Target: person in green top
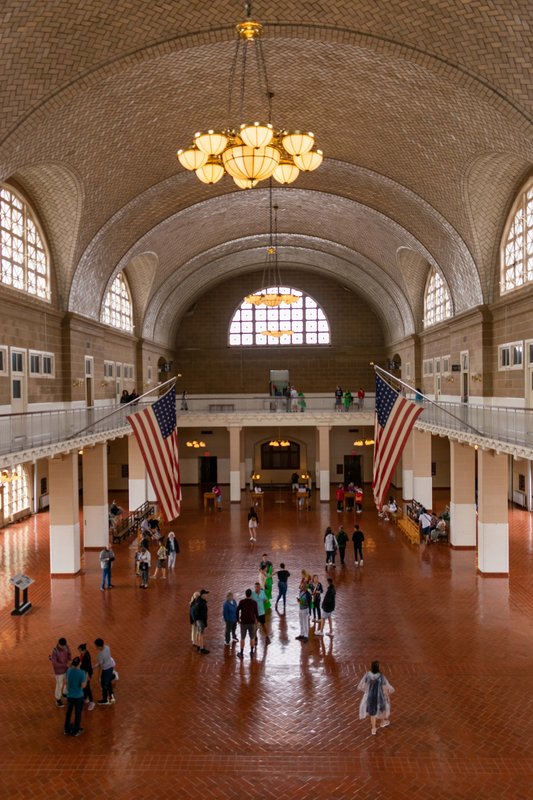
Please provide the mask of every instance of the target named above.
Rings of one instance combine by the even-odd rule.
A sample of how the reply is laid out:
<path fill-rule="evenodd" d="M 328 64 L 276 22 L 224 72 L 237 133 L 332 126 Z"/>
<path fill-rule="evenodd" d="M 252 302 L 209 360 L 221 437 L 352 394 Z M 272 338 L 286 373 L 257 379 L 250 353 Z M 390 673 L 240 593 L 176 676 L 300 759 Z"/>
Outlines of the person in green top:
<path fill-rule="evenodd" d="M 300 391 L 298 394 L 298 404 L 300 411 L 300 412 L 304 412 L 306 408 L 306 401 L 304 393 Z"/>
<path fill-rule="evenodd" d="M 336 536 L 341 564 L 344 565 L 345 561 L 345 553 L 346 545 L 348 541 L 348 536 L 344 530 L 343 526 L 341 525 L 338 532 Z"/>
<path fill-rule="evenodd" d="M 343 399 L 343 403 L 345 412 L 347 412 L 351 409 L 353 402 L 353 398 L 352 394 L 348 389 L 344 394 Z"/>

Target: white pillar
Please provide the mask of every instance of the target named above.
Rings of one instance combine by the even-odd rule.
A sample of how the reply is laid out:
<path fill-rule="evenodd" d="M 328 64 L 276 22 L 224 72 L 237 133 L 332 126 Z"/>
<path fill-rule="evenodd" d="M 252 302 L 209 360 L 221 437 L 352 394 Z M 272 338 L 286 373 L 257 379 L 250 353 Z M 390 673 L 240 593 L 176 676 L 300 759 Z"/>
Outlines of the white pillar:
<path fill-rule="evenodd" d="M 78 467 L 78 451 L 49 460 L 50 531 L 50 567 L 52 575 L 77 575 L 80 570 L 80 535 L 79 512 Z"/>
<path fill-rule="evenodd" d="M 508 487 L 508 456 L 504 454 L 497 454 L 493 451 L 478 450 L 478 570 L 481 574 L 508 575 L 509 569 L 508 501 L 507 495 Z"/>
<path fill-rule="evenodd" d="M 318 438 L 319 469 L 317 476 L 319 479 L 320 502 L 329 502 L 330 498 L 330 426 L 317 426 Z"/>
<path fill-rule="evenodd" d="M 107 462 L 107 443 L 102 443 L 88 448 L 84 448 L 83 455 L 83 507 L 84 529 L 84 548 L 101 548 L 108 543 L 109 539 L 108 475 Z"/>
<path fill-rule="evenodd" d="M 450 515 L 450 544 L 456 548 L 476 548 L 476 518 L 475 495 L 475 448 L 458 442 L 450 441 L 450 464 L 451 486 Z"/>
<path fill-rule="evenodd" d="M 228 427 L 230 443 L 230 502 L 240 502 L 241 498 L 241 471 L 240 467 L 241 461 L 241 427 Z"/>
<path fill-rule="evenodd" d="M 138 444 L 134 435 L 129 435 L 128 439 L 128 505 L 130 510 L 134 510 L 138 508 L 146 502 L 148 498 L 147 491 L 147 478 L 146 467 Z"/>
<path fill-rule="evenodd" d="M 418 502 L 428 509 L 432 509 L 432 487 L 431 464 L 431 434 L 414 428 L 411 434 L 413 440 L 413 498 Z"/>
<path fill-rule="evenodd" d="M 402 454 L 402 495 L 403 499 L 409 501 L 413 499 L 414 495 L 414 483 L 413 460 L 413 435 L 412 432 L 408 439 Z"/>

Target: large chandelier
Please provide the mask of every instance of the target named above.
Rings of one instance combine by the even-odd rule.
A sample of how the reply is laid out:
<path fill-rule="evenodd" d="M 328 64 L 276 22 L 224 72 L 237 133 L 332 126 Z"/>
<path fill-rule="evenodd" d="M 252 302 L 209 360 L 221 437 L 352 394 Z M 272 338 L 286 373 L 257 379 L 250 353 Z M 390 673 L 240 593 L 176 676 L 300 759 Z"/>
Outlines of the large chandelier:
<path fill-rule="evenodd" d="M 272 201 L 272 183 L 270 180 L 269 193 L 269 225 L 270 229 L 269 242 L 266 253 L 266 260 L 262 280 L 263 289 L 259 292 L 245 296 L 244 301 L 257 307 L 263 305 L 272 308 L 284 305 L 292 305 L 301 299 L 299 295 L 291 294 L 287 287 L 282 286 L 281 277 L 278 260 L 277 223 L 277 216 L 278 206 Z M 293 330 L 265 330 L 264 335 L 271 336 L 279 338 L 284 335 L 292 335 Z"/>
<path fill-rule="evenodd" d="M 210 130 L 195 133 L 193 143 L 187 148 L 178 150 L 177 157 L 181 165 L 186 169 L 195 172 L 200 181 L 209 184 L 217 183 L 227 172 L 240 189 L 252 189 L 258 182 L 272 177 L 281 184 L 289 184 L 295 181 L 301 171 L 308 172 L 318 169 L 323 159 L 322 151 L 315 148 L 314 133 L 274 127 L 270 120 L 273 94 L 269 89 L 261 38 L 263 26 L 251 18 L 251 2 L 246 2 L 245 9 L 247 19 L 236 26 L 238 35 L 230 78 L 229 119 L 233 117 L 232 109 L 233 89 L 238 79 L 241 88 L 240 97 L 240 122 L 234 127 Z M 263 103 L 268 112 L 268 122 L 242 122 L 246 79 L 249 75 L 249 64 L 255 65 Z"/>

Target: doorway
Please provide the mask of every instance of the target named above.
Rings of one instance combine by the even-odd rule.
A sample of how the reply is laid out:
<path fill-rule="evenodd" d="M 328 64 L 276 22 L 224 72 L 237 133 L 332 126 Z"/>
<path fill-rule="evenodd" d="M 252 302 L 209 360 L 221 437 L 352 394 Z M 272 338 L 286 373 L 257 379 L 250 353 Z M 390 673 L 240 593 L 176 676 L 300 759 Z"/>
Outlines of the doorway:
<path fill-rule="evenodd" d="M 461 363 L 461 403 L 468 403 L 469 399 L 469 351 L 462 351 L 460 355 Z"/>
<path fill-rule="evenodd" d="M 11 409 L 12 413 L 24 413 L 26 410 L 26 405 L 27 401 L 26 396 L 27 392 L 26 377 L 26 351 L 11 348 Z"/>
<path fill-rule="evenodd" d="M 201 486 L 214 486 L 217 482 L 217 456 L 201 456 L 199 459 L 199 481 Z"/>
<path fill-rule="evenodd" d="M 533 340 L 527 340 L 525 343 L 525 352 L 526 360 L 525 377 L 526 381 L 525 392 L 525 402 L 526 408 L 533 408 Z"/>
<path fill-rule="evenodd" d="M 94 395 L 93 372 L 93 366 L 94 358 L 91 356 L 85 356 L 85 383 L 86 405 L 89 408 L 94 406 Z"/>
<path fill-rule="evenodd" d="M 360 455 L 344 455 L 344 481 L 345 485 L 353 483 L 360 488 L 362 485 L 362 475 L 363 477 L 362 461 L 363 457 Z"/>
<path fill-rule="evenodd" d="M 434 396 L 435 402 L 439 400 L 441 393 L 441 358 L 434 358 Z"/>

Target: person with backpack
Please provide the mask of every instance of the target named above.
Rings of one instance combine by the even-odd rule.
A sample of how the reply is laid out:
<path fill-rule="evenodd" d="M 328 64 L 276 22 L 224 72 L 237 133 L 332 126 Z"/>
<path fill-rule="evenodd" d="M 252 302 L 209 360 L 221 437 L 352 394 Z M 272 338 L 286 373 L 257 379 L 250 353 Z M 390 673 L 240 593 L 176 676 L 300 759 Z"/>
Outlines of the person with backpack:
<path fill-rule="evenodd" d="M 338 532 L 336 537 L 339 553 L 341 565 L 345 565 L 345 551 L 348 540 L 348 536 L 344 530 L 343 526 L 341 525 Z"/>
<path fill-rule="evenodd" d="M 352 535 L 352 539 L 354 550 L 354 561 L 357 566 L 363 566 L 363 551 L 362 546 L 365 538 L 364 534 L 360 529 L 359 525 L 356 524 L 354 527 L 354 531 Z"/>
<path fill-rule="evenodd" d="M 332 615 L 335 609 L 336 601 L 336 590 L 332 578 L 328 577 L 327 582 L 328 585 L 322 603 L 322 618 L 319 631 L 315 631 L 316 635 L 323 636 L 324 632 L 325 622 L 328 621 L 329 629 L 328 636 L 333 637 L 332 620 Z"/>
<path fill-rule="evenodd" d="M 330 566 L 335 567 L 335 555 L 337 548 L 337 540 L 330 526 L 326 530 L 324 537 L 324 545 L 326 552 L 326 569 Z"/>

